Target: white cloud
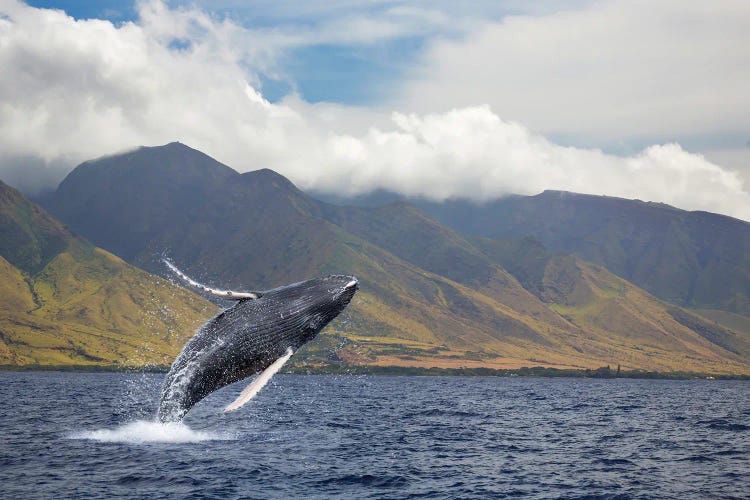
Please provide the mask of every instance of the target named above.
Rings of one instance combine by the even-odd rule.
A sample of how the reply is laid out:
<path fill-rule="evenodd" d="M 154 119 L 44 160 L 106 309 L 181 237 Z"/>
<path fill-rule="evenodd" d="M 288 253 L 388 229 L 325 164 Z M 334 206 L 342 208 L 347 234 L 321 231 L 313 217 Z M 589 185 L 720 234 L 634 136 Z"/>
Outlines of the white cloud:
<path fill-rule="evenodd" d="M 306 179 L 306 183 L 319 189 L 334 191 L 343 187 L 351 192 L 364 192 L 376 187 L 398 190 L 403 193 L 440 199 L 459 196 L 486 201 L 508 193 L 535 194 L 546 188 L 660 201 L 685 208 L 716 211 L 750 219 L 750 197 L 738 175 L 711 163 L 701 156 L 686 152 L 677 144 L 654 145 L 631 157 L 619 157 L 592 150 L 559 146 L 519 124 L 503 121 L 486 106 L 454 110 L 441 114 L 413 115 L 394 114 L 395 130 L 385 131 L 374 129 L 359 137 L 337 135 L 329 138 L 321 149 L 328 158 L 329 170 L 313 169 L 319 176 Z"/>
<path fill-rule="evenodd" d="M 464 197 L 483 200 L 509 193 L 535 193 L 548 188 L 662 201 L 684 208 L 710 210 L 750 219 L 750 197 L 737 176 L 699 156 L 687 152 L 675 144 L 653 146 L 632 157 L 619 157 L 592 150 L 559 146 L 521 124 L 502 120 L 489 106 L 469 106 L 439 113 L 405 114 L 334 105 L 312 105 L 293 95 L 278 104 L 265 101 L 254 85 L 254 73 L 270 63 L 252 47 L 254 34 L 226 20 L 216 20 L 195 9 L 171 10 L 158 3 L 143 4 L 141 21 L 115 26 L 105 21 L 77 21 L 58 11 L 42 10 L 7 1 L 0 4 L 0 142 L 0 162 L 37 157 L 55 165 L 77 162 L 144 144 L 155 145 L 178 139 L 242 171 L 270 167 L 289 177 L 301 187 L 355 195 L 378 187 L 431 198 Z M 37 174 L 29 167 L 29 178 Z"/>
<path fill-rule="evenodd" d="M 664 0 L 654 1 L 610 0 L 596 2 L 581 9 L 537 15 L 510 16 L 485 24 L 461 39 L 439 40 L 432 44 L 394 101 L 394 106 L 424 113 L 487 102 L 503 118 L 520 121 L 533 130 L 579 144 L 642 143 L 643 139 L 678 140 L 703 134 L 746 133 L 750 128 L 750 28 L 750 2 L 743 0 L 708 2 L 701 0 Z"/>

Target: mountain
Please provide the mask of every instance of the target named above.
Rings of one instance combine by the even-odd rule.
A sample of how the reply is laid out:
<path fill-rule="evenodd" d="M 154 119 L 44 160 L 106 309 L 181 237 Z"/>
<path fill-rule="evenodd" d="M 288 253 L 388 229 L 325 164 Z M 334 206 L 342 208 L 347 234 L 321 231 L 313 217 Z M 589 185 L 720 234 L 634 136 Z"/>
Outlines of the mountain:
<path fill-rule="evenodd" d="M 141 366 L 151 364 L 168 364 L 199 325 L 215 311 L 215 306 L 194 294 L 127 264 L 119 258 L 81 239 L 37 205 L 26 200 L 19 192 L 0 182 L 0 319 L 0 365 L 108 365 Z"/>
<path fill-rule="evenodd" d="M 750 335 L 733 331 L 692 313 L 654 299 L 649 294 L 602 268 L 569 255 L 551 252 L 531 238 L 498 240 L 479 238 L 466 239 L 446 228 L 405 202 L 396 202 L 374 208 L 350 207 L 328 207 L 328 217 L 344 228 L 377 244 L 407 261 L 471 287 L 526 314 L 544 318 L 546 322 L 555 323 L 550 311 L 556 312 L 571 323 L 587 332 L 596 332 L 588 338 L 589 351 L 598 343 L 603 351 L 613 351 L 612 346 L 624 346 L 635 341 L 653 357 L 662 358 L 661 363 L 668 363 L 674 351 L 681 348 L 674 343 L 673 333 L 682 330 L 681 335 L 687 335 L 686 328 L 692 330 L 693 338 L 684 337 L 677 342 L 712 342 L 731 352 L 747 359 L 750 355 Z M 612 355 L 626 363 L 637 362 L 624 350 Z M 537 307 L 541 302 L 528 299 L 531 292 L 548 307 Z M 514 277 L 523 286 L 518 287 Z"/>
<path fill-rule="evenodd" d="M 439 203 L 417 201 L 416 205 L 440 222 L 465 234 L 493 238 L 517 238 L 531 236 L 553 251 L 571 253 L 587 261 L 601 265 L 610 271 L 664 300 L 684 307 L 723 311 L 750 316 L 750 223 L 726 216 L 704 212 L 688 212 L 664 204 L 555 191 L 546 191 L 536 196 L 512 196 L 484 204 L 455 200 Z"/>
<path fill-rule="evenodd" d="M 549 251 L 531 237 L 520 239 L 510 239 L 498 240 L 479 238 L 472 240 L 487 254 L 506 267 L 528 289 L 554 310 L 584 329 L 596 331 L 599 337 L 607 339 L 612 345 L 636 341 L 645 345 L 653 343 L 654 338 L 661 337 L 666 344 L 678 338 L 669 339 L 670 332 L 685 327 L 704 339 L 746 359 L 750 359 L 750 337 L 746 328 L 726 328 L 716 322 L 684 309 L 656 300 L 643 290 L 616 276 L 602 267 L 582 260 L 574 256 Z"/>
<path fill-rule="evenodd" d="M 337 206 L 319 201 L 298 190 L 289 180 L 267 169 L 240 174 L 186 145 L 173 143 L 86 162 L 75 169 L 48 200 L 48 208 L 77 232 L 133 264 L 155 273 L 166 272 L 158 258 L 166 252 L 186 271 L 202 281 L 233 289 L 262 289 L 329 273 L 352 273 L 360 277 L 361 288 L 348 310 L 295 359 L 306 364 L 338 363 L 376 365 L 507 368 L 536 365 L 581 368 L 621 364 L 625 368 L 748 373 L 749 369 L 743 334 L 730 329 L 704 328 L 716 324 L 668 312 L 673 307 L 598 267 L 575 259 L 575 269 L 545 283 L 550 290 L 570 280 L 586 285 L 591 295 L 541 293 L 510 272 L 495 248 L 465 237 L 431 218 L 408 203 L 398 202 L 375 208 Z M 608 329 L 613 320 L 638 330 Z M 564 308 L 573 307 L 587 313 L 595 306 L 603 312 L 585 314 Z M 608 319 L 608 310 L 618 311 L 617 318 Z"/>

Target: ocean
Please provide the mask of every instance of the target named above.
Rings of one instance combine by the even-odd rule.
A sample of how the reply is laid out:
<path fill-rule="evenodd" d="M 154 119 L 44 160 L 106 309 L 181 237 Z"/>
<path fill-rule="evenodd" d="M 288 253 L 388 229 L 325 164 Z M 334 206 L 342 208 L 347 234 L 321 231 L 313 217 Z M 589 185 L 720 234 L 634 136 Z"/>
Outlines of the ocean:
<path fill-rule="evenodd" d="M 152 423 L 164 374 L 28 372 L 0 372 L 0 496 L 4 498 L 325 498 L 750 498 L 750 381 L 609 380 L 524 378 L 277 375 L 255 400 L 232 414 L 221 413 L 245 384 L 240 383 L 216 392 L 197 405 L 182 424 L 163 425 Z"/>

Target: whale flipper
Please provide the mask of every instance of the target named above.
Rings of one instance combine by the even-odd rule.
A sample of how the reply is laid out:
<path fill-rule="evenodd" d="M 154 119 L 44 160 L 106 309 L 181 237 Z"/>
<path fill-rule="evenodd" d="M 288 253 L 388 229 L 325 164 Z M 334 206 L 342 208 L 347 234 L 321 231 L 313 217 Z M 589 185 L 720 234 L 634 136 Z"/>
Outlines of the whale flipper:
<path fill-rule="evenodd" d="M 259 392 L 293 355 L 293 349 L 290 347 L 283 356 L 278 359 L 257 376 L 240 394 L 235 400 L 224 409 L 225 413 L 239 409 L 254 397 Z"/>
<path fill-rule="evenodd" d="M 259 298 L 263 295 L 258 292 L 239 292 L 224 290 L 220 290 L 208 287 L 192 279 L 185 274 L 167 259 L 162 259 L 167 266 L 178 276 L 192 286 L 200 289 L 217 297 L 229 300 L 234 300 L 255 299 Z"/>

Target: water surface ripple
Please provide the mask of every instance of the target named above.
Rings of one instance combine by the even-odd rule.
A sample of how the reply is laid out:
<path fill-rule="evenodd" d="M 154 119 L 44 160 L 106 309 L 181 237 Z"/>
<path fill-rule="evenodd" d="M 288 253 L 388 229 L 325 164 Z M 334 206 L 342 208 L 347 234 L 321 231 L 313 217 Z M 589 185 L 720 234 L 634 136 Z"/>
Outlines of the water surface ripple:
<path fill-rule="evenodd" d="M 328 498 L 455 498 L 510 497 L 539 498 L 750 498 L 750 383 L 741 381 L 677 381 L 554 379 L 336 376 L 277 376 L 257 398 L 240 411 L 225 415 L 220 410 L 238 394 L 242 383 L 215 393 L 196 406 L 182 426 L 166 429 L 152 424 L 162 374 L 62 373 L 0 373 L 0 496 L 7 498 L 115 497 Z"/>

